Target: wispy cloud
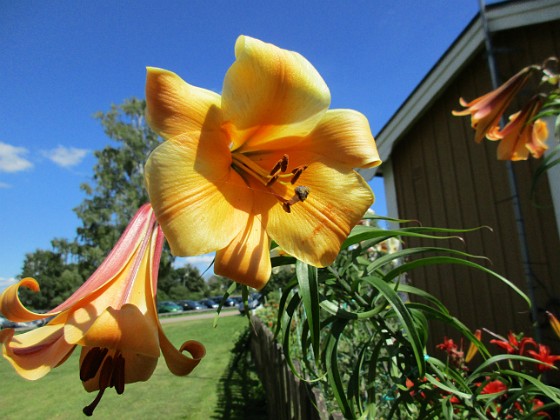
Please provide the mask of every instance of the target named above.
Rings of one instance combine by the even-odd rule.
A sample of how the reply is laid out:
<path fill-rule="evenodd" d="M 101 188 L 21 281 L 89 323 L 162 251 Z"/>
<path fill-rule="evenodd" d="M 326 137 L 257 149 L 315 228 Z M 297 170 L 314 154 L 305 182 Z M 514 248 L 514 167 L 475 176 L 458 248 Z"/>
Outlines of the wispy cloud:
<path fill-rule="evenodd" d="M 62 167 L 67 168 L 75 166 L 81 163 L 85 156 L 87 155 L 88 151 L 87 149 L 79 149 L 79 148 L 60 146 L 60 145 L 54 149 L 43 151 L 42 154 L 47 158 L 56 164 Z"/>
<path fill-rule="evenodd" d="M 12 187 L 11 185 L 3 182 L 0 182 L 0 189 L 7 189 Z"/>
<path fill-rule="evenodd" d="M 9 278 L 0 277 L 0 292 L 1 292 L 9 286 L 18 281 L 14 278 L 13 277 Z"/>
<path fill-rule="evenodd" d="M 0 172 L 4 172 L 11 173 L 22 171 L 30 168 L 34 165 L 24 157 L 28 152 L 27 148 L 13 146 L 6 143 L 0 142 Z"/>

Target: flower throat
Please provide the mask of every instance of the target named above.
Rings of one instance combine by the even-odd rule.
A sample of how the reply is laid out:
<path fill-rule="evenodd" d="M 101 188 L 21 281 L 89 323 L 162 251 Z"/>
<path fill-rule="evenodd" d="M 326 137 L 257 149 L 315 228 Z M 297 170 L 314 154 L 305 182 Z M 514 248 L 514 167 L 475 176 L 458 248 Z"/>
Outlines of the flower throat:
<path fill-rule="evenodd" d="M 291 206 L 299 202 L 305 201 L 310 193 L 310 189 L 306 186 L 301 185 L 294 188 L 292 197 L 288 198 L 278 191 L 278 185 L 282 185 L 285 187 L 290 187 L 296 184 L 301 175 L 307 168 L 305 165 L 299 166 L 287 173 L 289 158 L 285 153 L 268 172 L 252 160 L 243 154 L 234 152 L 232 155 L 232 168 L 245 179 L 247 175 L 259 181 L 267 191 L 276 197 L 281 204 L 284 211 L 291 214 Z"/>

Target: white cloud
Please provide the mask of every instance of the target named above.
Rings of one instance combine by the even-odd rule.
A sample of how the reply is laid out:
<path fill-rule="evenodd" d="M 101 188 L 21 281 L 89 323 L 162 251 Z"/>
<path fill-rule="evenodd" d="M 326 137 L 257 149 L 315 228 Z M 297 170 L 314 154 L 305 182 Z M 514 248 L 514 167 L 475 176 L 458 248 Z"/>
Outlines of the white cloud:
<path fill-rule="evenodd" d="M 211 253 L 206 255 L 183 257 L 175 258 L 174 266 L 177 268 L 189 264 L 197 268 L 202 272 L 205 272 L 205 276 L 211 275 L 213 271 L 211 268 L 207 271 L 206 271 L 210 266 L 213 262 L 215 257 L 215 253 Z"/>
<path fill-rule="evenodd" d="M 3 182 L 0 182 L 0 189 L 7 189 L 12 187 L 11 185 Z"/>
<path fill-rule="evenodd" d="M 81 149 L 72 147 L 58 146 L 57 148 L 50 150 L 42 152 L 44 156 L 56 164 L 62 167 L 68 168 L 80 164 L 89 151 L 86 149 Z"/>
<path fill-rule="evenodd" d="M 30 168 L 34 165 L 29 161 L 23 157 L 29 152 L 26 148 L 13 146 L 6 143 L 0 142 L 0 172 L 6 172 L 10 173 L 22 171 L 26 169 Z"/>
<path fill-rule="evenodd" d="M 6 288 L 11 285 L 18 281 L 14 278 L 13 277 L 9 278 L 0 277 L 0 292 L 1 292 Z"/>
<path fill-rule="evenodd" d="M 212 263 L 216 255 L 212 254 L 208 254 L 210 255 L 193 256 L 180 258 L 181 262 L 185 264 L 187 263 L 192 265 L 199 264 L 208 264 Z"/>

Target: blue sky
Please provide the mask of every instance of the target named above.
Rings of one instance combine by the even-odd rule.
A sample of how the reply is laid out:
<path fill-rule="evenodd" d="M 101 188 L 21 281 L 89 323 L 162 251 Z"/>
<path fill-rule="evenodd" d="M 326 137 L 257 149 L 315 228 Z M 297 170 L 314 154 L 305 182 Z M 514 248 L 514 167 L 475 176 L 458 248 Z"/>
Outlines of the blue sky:
<path fill-rule="evenodd" d="M 225 72 L 234 60 L 233 46 L 238 35 L 246 34 L 301 53 L 318 69 L 331 90 L 333 108 L 351 108 L 359 110 L 369 118 L 373 133 L 377 133 L 478 11 L 478 0 L 385 1 L 363 0 L 251 1 L 247 0 L 147 1 L 53 1 L 0 1 L 0 48 L 2 60 L 0 77 L 0 290 L 20 272 L 25 254 L 39 248 L 49 248 L 51 239 L 58 237 L 73 238 L 79 222 L 72 210 L 85 198 L 78 185 L 91 179 L 94 161 L 92 153 L 110 142 L 92 115 L 132 96 L 144 97 L 145 66 L 156 66 L 174 71 L 190 83 L 220 92 Z M 379 213 L 385 213 L 385 203 L 380 182 L 373 182 L 373 188 L 379 198 L 374 208 Z"/>

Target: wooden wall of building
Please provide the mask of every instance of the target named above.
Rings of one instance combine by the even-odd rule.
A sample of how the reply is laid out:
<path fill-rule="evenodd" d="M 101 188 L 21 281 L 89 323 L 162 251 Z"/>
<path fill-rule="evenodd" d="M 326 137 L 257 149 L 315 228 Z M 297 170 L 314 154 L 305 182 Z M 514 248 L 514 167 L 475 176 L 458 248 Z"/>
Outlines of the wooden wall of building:
<path fill-rule="evenodd" d="M 527 292 L 515 221 L 505 162 L 496 160 L 497 143 L 486 141 L 480 144 L 474 143 L 474 132 L 467 117 L 453 117 L 450 111 L 461 108 L 458 102 L 459 96 L 471 100 L 490 90 L 491 84 L 485 51 L 471 60 L 453 82 L 396 145 L 391 155 L 397 196 L 399 218 L 419 220 L 424 226 L 463 228 L 489 225 L 493 230 L 485 229 L 464 235 L 465 243 L 456 240 L 452 247 L 487 257 L 490 261 L 479 260 L 482 264 L 505 276 L 523 290 Z M 439 297 L 455 315 L 473 329 L 485 327 L 505 336 L 509 330 L 532 333 L 530 310 L 516 294 L 496 279 L 474 270 L 456 266 L 421 269 L 410 274 L 413 283 Z M 560 315 L 560 243 L 547 180 L 539 183 L 538 200 L 546 206 L 540 208 L 530 203 L 530 188 L 533 172 L 538 162 L 532 159 L 514 164 L 525 224 L 536 295 L 545 337 L 551 334 L 544 317 L 544 309 L 553 310 Z M 493 36 L 499 74 L 503 82 L 526 65 L 541 62 L 550 55 L 560 56 L 560 21 L 531 27 L 519 28 L 498 33 Z M 432 342 L 438 342 L 445 335 L 456 336 L 441 324 L 432 324 Z M 421 242 L 409 240 L 408 245 L 434 245 L 429 241 Z"/>

